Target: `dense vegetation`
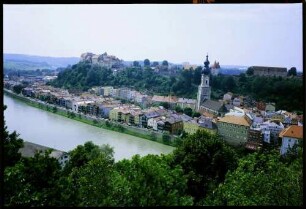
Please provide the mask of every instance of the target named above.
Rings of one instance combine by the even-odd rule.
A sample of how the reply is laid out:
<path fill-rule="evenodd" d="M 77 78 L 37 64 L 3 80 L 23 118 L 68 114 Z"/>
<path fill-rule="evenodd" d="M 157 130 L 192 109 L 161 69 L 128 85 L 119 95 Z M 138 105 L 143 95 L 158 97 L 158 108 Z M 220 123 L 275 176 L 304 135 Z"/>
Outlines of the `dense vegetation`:
<path fill-rule="evenodd" d="M 70 152 L 70 162 L 62 169 L 56 159 L 49 157 L 50 150 L 45 153 L 38 153 L 33 157 L 27 158 L 21 157 L 17 151 L 24 145 L 16 132 L 9 133 L 4 123 L 4 162 L 3 166 L 4 174 L 4 206 L 11 206 L 138 206 L 163 206 L 198 205 L 288 205 L 301 206 L 303 202 L 302 148 L 298 147 L 298 156 L 293 150 L 291 154 L 284 158 L 274 151 L 256 152 L 251 154 L 239 152 L 226 144 L 215 135 L 202 131 L 190 136 L 183 138 L 181 143 L 173 153 L 166 155 L 149 155 L 142 157 L 136 155 L 131 158 L 115 162 L 113 156 L 113 149 L 107 145 L 100 147 L 90 142 L 78 146 Z"/>
<path fill-rule="evenodd" d="M 58 74 L 58 78 L 50 84 L 57 87 L 62 87 L 70 89 L 87 90 L 94 86 L 104 86 L 109 85 L 117 87 L 130 87 L 151 94 L 169 95 L 170 91 L 172 95 L 188 98 L 196 98 L 197 88 L 201 80 L 201 67 L 191 70 L 182 70 L 177 76 L 163 76 L 156 73 L 150 67 L 132 67 L 113 74 L 112 70 L 103 68 L 96 65 L 92 65 L 88 63 L 81 62 L 68 68 Z M 284 109 L 290 111 L 299 110 L 300 112 L 303 108 L 303 97 L 302 80 L 295 77 L 289 77 L 285 78 L 277 77 L 269 77 L 249 76 L 243 73 L 238 76 L 229 76 L 225 75 L 211 76 L 212 96 L 213 99 L 221 99 L 225 93 L 229 91 L 239 95 L 250 96 L 258 101 L 275 102 L 277 109 Z M 148 60 L 145 65 L 149 65 Z"/>
<path fill-rule="evenodd" d="M 289 111 L 303 111 L 303 101 L 304 96 L 303 91 L 303 80 L 295 77 L 289 77 L 285 78 L 279 77 L 271 77 L 249 76 L 244 75 L 246 74 L 241 74 L 237 77 L 225 76 L 213 76 L 211 80 L 212 88 L 218 91 L 223 95 L 224 92 L 230 91 L 236 94 L 252 96 L 251 97 L 258 101 L 272 102 L 276 102 L 276 109 L 281 109 Z"/>

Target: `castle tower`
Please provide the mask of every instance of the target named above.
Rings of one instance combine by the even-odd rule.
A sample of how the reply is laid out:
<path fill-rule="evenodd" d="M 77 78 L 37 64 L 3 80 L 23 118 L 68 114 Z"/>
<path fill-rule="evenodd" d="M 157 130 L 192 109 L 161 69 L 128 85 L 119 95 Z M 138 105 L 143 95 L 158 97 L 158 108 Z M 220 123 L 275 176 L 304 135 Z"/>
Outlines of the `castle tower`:
<path fill-rule="evenodd" d="M 199 109 L 202 103 L 206 100 L 210 100 L 211 96 L 211 88 L 209 82 L 210 69 L 209 66 L 208 54 L 207 53 L 206 60 L 204 63 L 204 67 L 201 74 L 201 83 L 198 88 L 197 99 L 197 111 L 199 111 Z"/>

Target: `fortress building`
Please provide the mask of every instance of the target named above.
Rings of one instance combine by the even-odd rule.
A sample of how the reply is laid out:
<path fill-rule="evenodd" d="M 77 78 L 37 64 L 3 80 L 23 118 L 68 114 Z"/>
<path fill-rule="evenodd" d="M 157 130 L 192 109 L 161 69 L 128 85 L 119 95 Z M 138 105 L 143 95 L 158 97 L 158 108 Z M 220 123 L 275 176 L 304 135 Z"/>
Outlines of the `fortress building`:
<path fill-rule="evenodd" d="M 277 76 L 286 77 L 287 75 L 287 69 L 285 68 L 277 67 L 273 67 L 257 66 L 251 66 L 250 68 L 254 70 L 254 75 L 263 76 Z"/>

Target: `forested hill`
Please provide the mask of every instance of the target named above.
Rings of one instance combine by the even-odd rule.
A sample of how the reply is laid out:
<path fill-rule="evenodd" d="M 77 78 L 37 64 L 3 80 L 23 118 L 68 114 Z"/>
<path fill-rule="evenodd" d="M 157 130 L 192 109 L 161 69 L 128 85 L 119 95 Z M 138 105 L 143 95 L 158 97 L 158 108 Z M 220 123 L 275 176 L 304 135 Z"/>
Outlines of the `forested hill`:
<path fill-rule="evenodd" d="M 201 66 L 193 70 L 181 70 L 177 76 L 163 76 L 156 73 L 151 68 L 128 68 L 114 75 L 112 70 L 103 68 L 99 66 L 81 62 L 68 68 L 58 74 L 58 78 L 50 84 L 56 87 L 61 87 L 69 89 L 74 89 L 87 90 L 94 86 L 103 86 L 110 85 L 116 87 L 128 87 L 151 94 L 155 94 L 168 95 L 171 90 L 171 95 L 188 98 L 196 98 L 197 88 L 200 83 L 201 77 Z M 229 91 L 235 94 L 240 95 L 250 96 L 259 101 L 272 102 L 276 102 L 276 108 L 291 111 L 298 110 L 303 111 L 303 86 L 302 79 L 294 77 L 280 78 L 282 77 L 269 77 L 247 76 L 244 72 L 238 76 L 229 76 L 225 75 L 211 76 L 212 96 L 213 99 L 221 99 L 224 93 Z"/>
<path fill-rule="evenodd" d="M 76 57 L 55 57 L 37 56 L 33 55 L 17 54 L 13 54 L 5 53 L 4 55 L 3 53 L 4 64 L 4 68 L 8 69 L 25 70 L 33 70 L 45 68 L 46 69 L 51 69 L 61 67 L 66 67 L 66 66 L 75 64 L 79 62 L 80 58 Z"/>

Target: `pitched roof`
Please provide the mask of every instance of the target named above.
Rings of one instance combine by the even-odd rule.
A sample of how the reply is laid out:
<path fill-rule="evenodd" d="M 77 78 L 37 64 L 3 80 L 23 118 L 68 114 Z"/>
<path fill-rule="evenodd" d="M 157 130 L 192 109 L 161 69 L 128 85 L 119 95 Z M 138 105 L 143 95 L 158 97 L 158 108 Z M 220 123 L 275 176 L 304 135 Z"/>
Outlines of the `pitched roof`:
<path fill-rule="evenodd" d="M 250 126 L 249 122 L 244 118 L 246 117 L 242 117 L 227 115 L 229 116 L 226 116 L 222 118 L 219 119 L 218 122 L 222 122 L 234 124 L 239 125 L 246 126 Z"/>
<path fill-rule="evenodd" d="M 196 104 L 196 100 L 194 99 L 183 98 L 179 98 L 178 101 L 180 103 L 195 104 Z"/>
<path fill-rule="evenodd" d="M 212 122 L 212 118 L 211 117 L 207 117 L 201 116 L 198 118 L 198 122 L 201 127 L 212 128 L 213 128 Z"/>
<path fill-rule="evenodd" d="M 181 118 L 172 116 L 168 118 L 166 118 L 165 122 L 167 122 L 171 124 L 178 123 L 176 122 L 180 122 L 183 120 Z"/>
<path fill-rule="evenodd" d="M 206 102 L 205 100 L 201 106 L 205 107 L 206 108 L 216 111 L 219 111 L 223 104 L 222 102 L 211 100 L 206 100 Z"/>
<path fill-rule="evenodd" d="M 154 95 L 152 99 L 152 101 L 159 102 L 165 102 L 176 103 L 178 101 L 177 97 L 173 96 L 169 97 L 170 96 L 162 96 Z"/>
<path fill-rule="evenodd" d="M 183 122 L 187 122 L 192 120 L 193 118 L 185 114 L 181 114 L 183 115 L 179 115 Z"/>
<path fill-rule="evenodd" d="M 49 156 L 57 159 L 61 157 L 62 155 L 66 153 L 67 152 L 56 150 L 52 148 L 37 144 L 25 141 L 24 143 L 24 147 L 20 148 L 18 152 L 24 157 L 32 157 L 34 156 L 36 152 L 42 151 L 43 152 L 49 149 L 52 149 L 52 151 Z"/>
<path fill-rule="evenodd" d="M 285 129 L 280 132 L 279 137 L 290 137 L 298 139 L 303 139 L 303 128 L 302 126 L 293 125 L 289 126 L 289 127 Z"/>

